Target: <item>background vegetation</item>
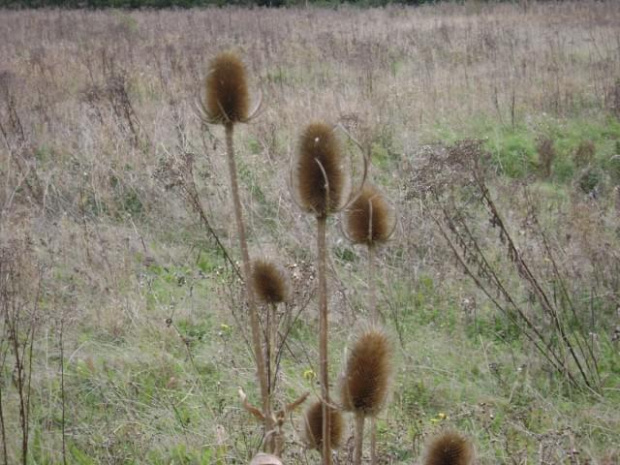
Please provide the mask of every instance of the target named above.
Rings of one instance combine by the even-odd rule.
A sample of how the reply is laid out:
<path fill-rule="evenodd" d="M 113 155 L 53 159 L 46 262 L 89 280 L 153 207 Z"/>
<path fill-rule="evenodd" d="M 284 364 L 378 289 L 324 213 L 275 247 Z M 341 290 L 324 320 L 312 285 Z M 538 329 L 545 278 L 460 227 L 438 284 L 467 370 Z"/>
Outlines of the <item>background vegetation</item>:
<path fill-rule="evenodd" d="M 3 449 L 9 463 L 17 463 L 23 450 L 23 425 L 27 423 L 30 463 L 62 463 L 63 451 L 68 463 L 246 463 L 260 445 L 260 428 L 239 405 L 238 386 L 259 404 L 240 284 L 223 250 L 235 254 L 234 218 L 229 204 L 222 130 L 202 127 L 193 107 L 202 93 L 207 61 L 222 49 L 236 49 L 246 60 L 253 90 L 262 92 L 265 108 L 255 123 L 239 128 L 237 143 L 240 179 L 253 256 L 276 254 L 291 273 L 296 295 L 285 311 L 295 323 L 282 359 L 282 386 L 288 398 L 317 389 L 315 287 L 311 219 L 300 215 L 289 194 L 285 175 L 300 132 L 310 118 L 339 122 L 371 149 L 373 181 L 383 185 L 399 210 L 399 226 L 394 240 L 378 254 L 379 306 L 399 350 L 392 404 L 379 420 L 379 453 L 385 463 L 416 463 L 425 438 L 450 425 L 472 436 L 481 464 L 570 463 L 617 464 L 620 452 L 619 272 L 620 268 L 620 6 L 616 1 L 531 4 L 526 11 L 514 5 L 473 3 L 375 9 L 227 9 L 139 11 L 0 11 L 0 210 L 1 280 L 0 397 Z M 332 378 L 336 380 L 349 330 L 366 318 L 364 252 L 331 233 Z M 551 366 L 527 335 L 513 308 L 522 310 L 558 352 L 585 337 L 596 364 L 594 390 L 576 386 Z M 560 318 L 567 335 L 564 340 L 512 252 L 473 179 L 465 139 L 476 139 L 485 186 L 511 239 Z M 300 417 L 292 418 L 285 463 L 317 463 L 318 455 L 302 446 Z M 189 160 L 210 231 L 196 214 L 191 193 L 183 189 L 182 166 Z M 494 302 L 507 302 L 498 281 L 516 304 L 503 313 Z M 489 267 L 467 259 L 466 249 L 482 253 Z M 482 274 L 465 274 L 466 265 Z M 482 288 L 473 277 L 485 276 Z M 487 279 L 492 268 L 499 280 Z"/>
<path fill-rule="evenodd" d="M 0 0 L 0 6 L 12 8 L 40 8 L 44 7 L 73 9 L 78 8 L 127 8 L 131 9 L 148 8 L 185 8 L 215 6 L 262 6 L 275 7 L 304 5 L 337 6 L 344 3 L 362 6 L 384 6 L 390 4 L 421 5 L 427 3 L 438 3 L 434 0 L 351 0 L 347 1 L 321 0 Z"/>

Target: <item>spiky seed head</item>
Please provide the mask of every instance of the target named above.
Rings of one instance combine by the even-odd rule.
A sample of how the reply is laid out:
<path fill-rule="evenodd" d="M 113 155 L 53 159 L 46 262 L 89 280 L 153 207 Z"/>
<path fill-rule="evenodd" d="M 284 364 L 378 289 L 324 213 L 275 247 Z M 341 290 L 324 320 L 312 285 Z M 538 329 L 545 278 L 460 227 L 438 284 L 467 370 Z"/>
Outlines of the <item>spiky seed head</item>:
<path fill-rule="evenodd" d="M 269 304 L 276 304 L 287 301 L 290 296 L 290 282 L 286 271 L 280 266 L 272 262 L 264 260 L 255 260 L 252 268 L 251 283 L 256 296 L 261 302 Z"/>
<path fill-rule="evenodd" d="M 451 431 L 446 431 L 435 437 L 430 442 L 426 454 L 425 465 L 469 465 L 473 463 L 474 452 L 470 441 L 458 433 Z"/>
<path fill-rule="evenodd" d="M 247 120 L 249 109 L 249 98 L 245 68 L 241 60 L 236 54 L 229 52 L 223 52 L 216 56 L 210 63 L 206 81 L 206 108 L 209 118 L 214 122 L 225 124 L 243 122 Z"/>
<path fill-rule="evenodd" d="M 274 455 L 268 454 L 261 452 L 254 456 L 249 465 L 283 465 L 280 459 Z"/>
<path fill-rule="evenodd" d="M 309 446 L 316 449 L 321 450 L 322 446 L 322 425 L 323 413 L 321 401 L 316 401 L 307 409 L 305 416 L 305 436 Z M 331 433 L 331 447 L 335 449 L 339 448 L 341 443 L 344 426 L 344 421 L 341 412 L 334 407 L 330 407 Z"/>
<path fill-rule="evenodd" d="M 297 191 L 298 201 L 303 209 L 314 214 L 318 217 L 324 217 L 339 209 L 342 201 L 346 178 L 342 163 L 340 145 L 332 127 L 322 122 L 316 122 L 308 125 L 301 136 L 297 161 L 294 173 Z"/>
<path fill-rule="evenodd" d="M 368 327 L 357 336 L 350 351 L 341 385 L 341 396 L 345 410 L 368 416 L 373 416 L 379 413 L 387 401 L 392 373 L 392 363 L 393 355 L 391 343 L 384 331 L 375 327 Z"/>
<path fill-rule="evenodd" d="M 366 183 L 360 194 L 347 210 L 345 216 L 345 226 L 347 234 L 352 242 L 359 244 L 365 244 L 370 246 L 387 241 L 390 237 L 394 230 L 395 220 L 394 212 L 388 203 L 384 195 L 373 185 Z"/>

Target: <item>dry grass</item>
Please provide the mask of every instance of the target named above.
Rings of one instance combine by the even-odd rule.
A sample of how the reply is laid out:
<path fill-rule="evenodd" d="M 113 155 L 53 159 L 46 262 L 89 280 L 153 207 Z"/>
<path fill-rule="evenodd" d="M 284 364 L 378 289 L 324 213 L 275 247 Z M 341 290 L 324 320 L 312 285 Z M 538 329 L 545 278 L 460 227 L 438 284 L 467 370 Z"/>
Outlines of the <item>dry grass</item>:
<path fill-rule="evenodd" d="M 208 62 L 220 50 L 236 49 L 246 62 L 251 96 L 263 91 L 264 111 L 255 123 L 238 128 L 239 173 L 251 248 L 256 256 L 278 255 L 292 274 L 293 296 L 280 317 L 295 323 L 282 358 L 282 389 L 290 399 L 307 389 L 319 390 L 312 373 L 318 373 L 314 295 L 316 271 L 312 265 L 313 226 L 292 202 L 286 175 L 300 129 L 315 119 L 341 123 L 372 152 L 374 181 L 391 194 L 400 216 L 396 238 L 376 257 L 380 312 L 401 342 L 393 403 L 379 419 L 379 454 L 383 463 L 412 463 L 421 457 L 421 444 L 444 424 L 465 431 L 474 441 L 479 463 L 618 463 L 618 346 L 610 342 L 617 320 L 619 253 L 613 170 L 606 169 L 615 132 L 604 132 L 601 140 L 580 139 L 568 148 L 556 143 L 554 160 L 543 162 L 545 179 L 524 177 L 540 203 L 541 221 L 561 251 L 561 262 L 578 284 L 591 282 L 606 294 L 585 296 L 579 304 L 594 317 L 592 340 L 598 348 L 606 391 L 600 399 L 569 391 L 513 331 L 461 272 L 421 205 L 425 179 L 417 172 L 428 154 L 422 144 L 447 141 L 490 120 L 493 133 L 521 127 L 539 141 L 576 122 L 605 125 L 617 110 L 620 69 L 620 6 L 614 1 L 531 4 L 526 14 L 514 5 L 443 5 L 417 8 L 273 10 L 219 9 L 145 12 L 0 11 L 0 242 L 27 235 L 44 283 L 34 352 L 30 455 L 34 464 L 61 461 L 59 317 L 64 321 L 65 435 L 69 463 L 247 463 L 260 443 L 259 428 L 240 407 L 235 391 L 239 385 L 258 403 L 245 313 L 235 271 L 215 245 L 214 234 L 235 258 L 234 218 L 228 206 L 224 137 L 219 128 L 202 128 L 193 103 L 202 95 Z M 334 232 L 331 238 L 332 380 L 351 327 L 365 318 L 363 252 L 349 246 Z M 519 185 L 506 177 L 496 177 L 491 189 L 528 256 L 538 256 Z M 17 462 L 20 450 L 10 354 L 1 342 L 2 354 L 8 353 L 0 378 L 10 464 Z M 564 152 L 599 178 L 595 199 L 582 194 L 577 180 L 557 184 Z M 213 234 L 189 211 L 179 188 L 189 161 Z M 286 463 L 317 463 L 318 455 L 302 447 L 303 419 L 299 416 L 287 438 Z M 484 245 L 499 264 L 502 245 L 489 234 Z M 474 210 L 476 233 L 487 234 L 487 219 Z M 528 295 L 508 272 L 506 278 L 527 305 Z M 538 270 L 549 270 L 541 257 Z"/>

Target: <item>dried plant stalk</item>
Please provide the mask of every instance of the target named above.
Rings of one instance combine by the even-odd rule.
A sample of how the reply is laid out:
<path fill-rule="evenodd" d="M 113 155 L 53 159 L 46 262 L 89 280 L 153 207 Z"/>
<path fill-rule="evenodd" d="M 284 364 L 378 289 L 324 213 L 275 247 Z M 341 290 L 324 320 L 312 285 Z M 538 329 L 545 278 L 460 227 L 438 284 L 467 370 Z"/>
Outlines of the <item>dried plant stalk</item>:
<path fill-rule="evenodd" d="M 342 165 L 342 158 L 339 144 L 332 127 L 324 123 L 313 123 L 307 126 L 300 139 L 299 151 L 293 173 L 295 177 L 295 195 L 298 205 L 304 210 L 315 215 L 317 222 L 318 290 L 319 298 L 319 355 L 322 410 L 322 442 L 323 464 L 331 465 L 332 411 L 330 405 L 328 363 L 328 340 L 329 328 L 328 319 L 327 270 L 327 251 L 326 224 L 328 216 L 342 207 L 347 177 Z"/>
<path fill-rule="evenodd" d="M 275 446 L 273 435 L 275 428 L 275 421 L 271 411 L 271 401 L 265 361 L 261 345 L 260 326 L 254 292 L 251 283 L 252 269 L 248 249 L 238 185 L 234 148 L 234 124 L 241 122 L 247 122 L 253 115 L 248 115 L 249 101 L 245 68 L 239 58 L 234 53 L 222 53 L 212 60 L 206 82 L 206 105 L 203 109 L 206 122 L 223 124 L 225 128 L 227 155 L 227 162 L 238 238 L 242 256 L 245 292 L 248 305 L 252 337 L 253 348 L 261 394 L 262 404 L 262 416 L 264 421 L 265 437 L 269 438 L 266 445 L 267 451 L 272 452 Z"/>
<path fill-rule="evenodd" d="M 242 257 L 244 273 L 244 283 L 249 312 L 254 354 L 257 368 L 257 376 L 260 386 L 264 420 L 265 434 L 267 435 L 274 430 L 274 422 L 271 407 L 266 367 L 261 344 L 260 328 L 256 303 L 254 293 L 251 284 L 251 265 L 242 215 L 241 205 L 238 187 L 236 165 L 234 157 L 233 134 L 233 123 L 225 124 L 228 165 L 235 215 L 237 230 Z M 272 452 L 274 448 L 273 440 L 268 440 L 267 449 Z"/>

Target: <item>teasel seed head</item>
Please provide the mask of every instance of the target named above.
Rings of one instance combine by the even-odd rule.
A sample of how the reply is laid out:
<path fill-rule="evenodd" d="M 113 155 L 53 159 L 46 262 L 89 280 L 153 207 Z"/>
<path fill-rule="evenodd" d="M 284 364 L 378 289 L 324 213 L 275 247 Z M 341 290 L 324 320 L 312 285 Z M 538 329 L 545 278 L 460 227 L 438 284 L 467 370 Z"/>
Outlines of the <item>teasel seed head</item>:
<path fill-rule="evenodd" d="M 323 414 L 321 401 L 315 401 L 307 410 L 305 414 L 305 434 L 306 440 L 310 447 L 321 450 L 322 446 L 322 422 Z M 341 443 L 344 427 L 344 421 L 341 412 L 334 407 L 330 407 L 331 445 L 333 449 L 339 448 Z"/>
<path fill-rule="evenodd" d="M 316 122 L 308 125 L 301 136 L 298 155 L 293 173 L 296 190 L 297 200 L 302 209 L 314 214 L 318 217 L 325 217 L 339 209 L 343 201 L 345 187 L 347 180 L 342 164 L 342 158 L 340 144 L 333 128 L 327 124 L 320 122 Z"/>
<path fill-rule="evenodd" d="M 453 431 L 446 431 L 431 440 L 426 453 L 425 465 L 469 465 L 473 463 L 474 454 L 473 447 L 468 439 Z"/>
<path fill-rule="evenodd" d="M 388 203 L 384 195 L 372 184 L 366 183 L 358 197 L 352 203 L 347 209 L 345 215 L 345 231 L 347 236 L 353 243 L 371 246 L 387 241 L 394 232 L 396 220 L 393 208 Z"/>
<path fill-rule="evenodd" d="M 366 416 L 376 416 L 381 410 L 387 401 L 391 382 L 393 366 L 393 356 L 392 345 L 386 333 L 378 327 L 371 326 L 361 331 L 355 340 L 353 346 L 350 350 L 341 384 L 341 395 L 344 409 Z"/>
<path fill-rule="evenodd" d="M 254 456 L 249 465 L 283 465 L 281 460 L 277 457 L 275 455 L 263 453 L 264 452 L 260 452 Z"/>
<path fill-rule="evenodd" d="M 245 68 L 242 62 L 236 54 L 229 52 L 222 52 L 211 61 L 206 81 L 206 109 L 209 118 L 212 122 L 224 124 L 244 122 L 248 119 L 249 105 L 249 98 Z"/>
<path fill-rule="evenodd" d="M 278 304 L 289 300 L 291 292 L 290 280 L 284 268 L 272 262 L 264 260 L 255 260 L 252 267 L 251 284 L 258 299 L 264 303 L 271 304 Z"/>

